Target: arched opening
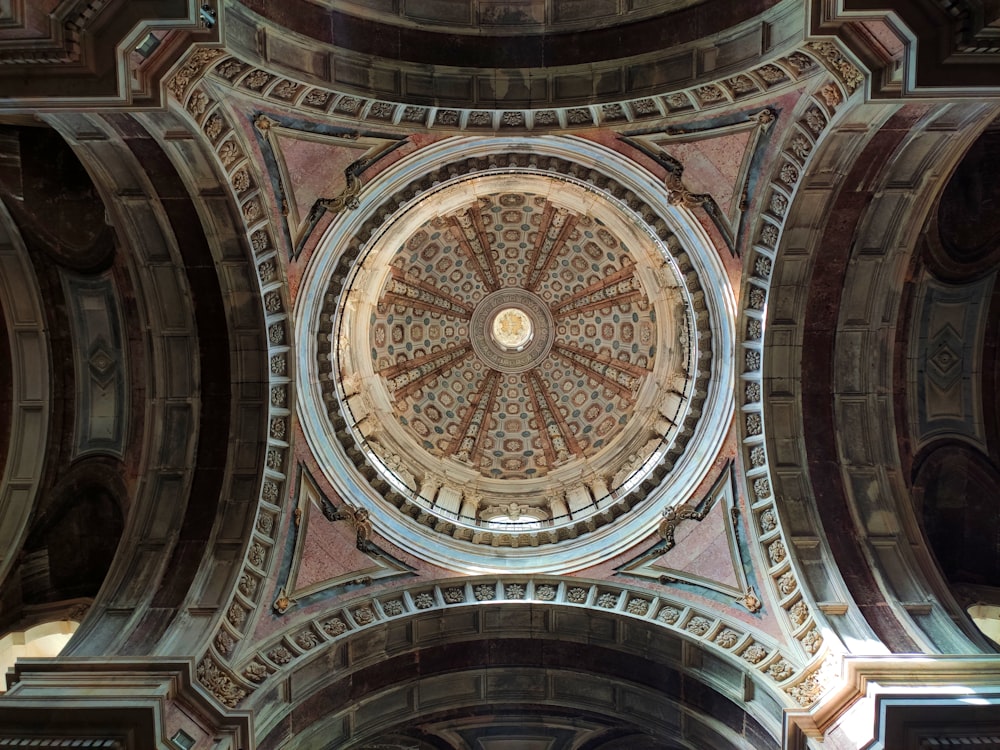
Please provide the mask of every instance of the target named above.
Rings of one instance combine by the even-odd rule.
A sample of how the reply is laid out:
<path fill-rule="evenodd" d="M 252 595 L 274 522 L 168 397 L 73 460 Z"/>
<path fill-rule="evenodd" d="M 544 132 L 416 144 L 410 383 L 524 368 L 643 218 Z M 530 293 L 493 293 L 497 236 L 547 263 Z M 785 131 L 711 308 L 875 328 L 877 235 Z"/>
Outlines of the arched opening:
<path fill-rule="evenodd" d="M 57 656 L 63 649 L 77 629 L 79 622 L 67 618 L 44 622 L 25 629 L 11 632 L 0 638 L 0 675 L 6 675 L 19 658 L 49 658 Z M 7 690 L 6 678 L 0 682 L 0 694 Z"/>

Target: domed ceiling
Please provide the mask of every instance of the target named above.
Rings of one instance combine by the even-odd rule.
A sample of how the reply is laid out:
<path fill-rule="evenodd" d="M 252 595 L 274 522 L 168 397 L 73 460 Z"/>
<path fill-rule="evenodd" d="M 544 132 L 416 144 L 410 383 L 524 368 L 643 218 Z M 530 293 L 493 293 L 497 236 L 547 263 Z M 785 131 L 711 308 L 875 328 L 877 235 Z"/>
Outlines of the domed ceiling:
<path fill-rule="evenodd" d="M 634 419 L 637 400 L 657 361 L 656 316 L 628 247 L 596 219 L 557 204 L 542 194 L 492 193 L 429 221 L 408 238 L 391 261 L 389 277 L 375 306 L 370 335 L 374 370 L 394 400 L 394 415 L 414 444 L 439 459 L 449 459 L 490 479 L 505 481 L 543 477 L 562 467 L 592 460 L 617 439 Z M 510 491 L 494 484 L 493 495 Z M 466 471 L 465 480 L 478 480 Z"/>
<path fill-rule="evenodd" d="M 326 283 L 315 351 L 322 373 L 323 398 L 333 435 L 331 458 L 350 469 L 377 511 L 444 536 L 449 544 L 513 548 L 561 543 L 613 525 L 666 481 L 695 432 L 708 388 L 712 333 L 699 277 L 678 238 L 636 193 L 568 160 L 550 160 L 544 172 L 535 157 L 510 155 L 482 170 L 452 164 L 394 199 L 387 192 L 327 237 L 326 253 L 340 260 Z"/>

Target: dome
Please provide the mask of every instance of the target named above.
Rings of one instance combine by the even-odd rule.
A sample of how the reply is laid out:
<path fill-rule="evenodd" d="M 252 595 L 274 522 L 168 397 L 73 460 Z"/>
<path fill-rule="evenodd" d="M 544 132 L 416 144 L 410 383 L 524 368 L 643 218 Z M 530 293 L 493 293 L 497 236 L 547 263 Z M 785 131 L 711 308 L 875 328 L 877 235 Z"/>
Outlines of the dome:
<path fill-rule="evenodd" d="M 380 199 L 335 222 L 318 251 L 326 258 L 306 284 L 325 305 L 304 330 L 316 331 L 312 367 L 319 363 L 320 382 L 305 389 L 324 404 L 311 433 L 318 453 L 328 458 L 331 481 L 355 480 L 343 490 L 370 500 L 373 516 L 400 530 L 401 547 L 420 542 L 493 567 L 568 565 L 599 539 L 606 555 L 609 539 L 648 532 L 659 499 L 679 479 L 693 482 L 701 471 L 691 449 L 709 391 L 714 330 L 697 266 L 704 266 L 705 240 L 665 198 L 666 190 L 594 169 L 596 146 L 575 145 L 576 154 L 542 155 L 536 143 L 479 158 L 451 147 L 424 176 L 387 173 Z"/>

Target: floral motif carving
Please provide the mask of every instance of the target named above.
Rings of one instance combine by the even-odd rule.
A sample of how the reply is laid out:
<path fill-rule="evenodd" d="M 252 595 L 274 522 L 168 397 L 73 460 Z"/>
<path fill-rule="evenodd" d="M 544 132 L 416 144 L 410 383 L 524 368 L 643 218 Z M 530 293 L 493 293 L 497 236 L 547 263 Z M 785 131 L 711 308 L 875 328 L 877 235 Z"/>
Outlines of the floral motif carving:
<path fill-rule="evenodd" d="M 205 133 L 211 141 L 215 141 L 222 132 L 224 124 L 222 117 L 217 114 L 213 114 L 204 122 L 204 131 Z"/>
<path fill-rule="evenodd" d="M 271 325 L 268 329 L 268 338 L 272 345 L 279 345 L 285 343 L 285 328 L 284 324 L 279 322 Z"/>
<path fill-rule="evenodd" d="M 763 310 L 766 298 L 766 291 L 759 287 L 752 287 L 750 290 L 748 299 L 750 308 L 757 310 Z"/>
<path fill-rule="evenodd" d="M 799 683 L 786 689 L 786 693 L 792 697 L 801 707 L 808 707 L 815 703 L 823 691 L 822 683 L 817 675 L 811 674 Z"/>
<path fill-rule="evenodd" d="M 696 95 L 702 103 L 707 103 L 716 102 L 724 99 L 721 90 L 714 86 L 703 86 L 695 90 Z"/>
<path fill-rule="evenodd" d="M 215 70 L 222 77 L 231 81 L 247 68 L 248 66 L 238 60 L 232 59 L 228 59 L 217 66 Z"/>
<path fill-rule="evenodd" d="M 816 654 L 822 644 L 823 640 L 817 629 L 813 628 L 806 633 L 801 642 L 805 650 L 812 655 Z"/>
<path fill-rule="evenodd" d="M 283 354 L 271 356 L 270 367 L 272 374 L 279 376 L 287 375 L 287 357 Z"/>
<path fill-rule="evenodd" d="M 330 92 L 317 89 L 313 89 L 307 93 L 303 101 L 307 105 L 314 107 L 325 107 L 331 96 Z"/>
<path fill-rule="evenodd" d="M 804 118 L 807 127 L 814 135 L 818 135 L 824 128 L 826 124 L 826 119 L 817 107 L 813 107 L 806 111 Z"/>
<path fill-rule="evenodd" d="M 234 602 L 229 609 L 227 615 L 229 622 L 236 628 L 240 629 L 244 623 L 247 615 L 247 611 L 237 603 Z"/>
<path fill-rule="evenodd" d="M 642 99 L 634 102 L 632 104 L 633 111 L 638 115 L 645 115 L 656 114 L 658 111 L 654 100 L 650 99 Z"/>
<path fill-rule="evenodd" d="M 547 584 L 543 584 L 535 587 L 535 597 L 542 601 L 550 601 L 555 599 L 557 593 L 554 586 Z"/>
<path fill-rule="evenodd" d="M 583 603 L 586 601 L 588 593 L 587 589 L 580 587 L 575 587 L 568 589 L 566 596 L 567 601 L 574 603 Z"/>
<path fill-rule="evenodd" d="M 836 107 L 842 100 L 842 96 L 838 87 L 832 83 L 828 83 L 819 90 L 819 94 L 826 105 L 832 108 Z"/>
<path fill-rule="evenodd" d="M 474 591 L 474 595 L 477 601 L 493 601 L 496 597 L 496 589 L 494 585 L 490 584 L 480 584 L 475 587 Z"/>
<path fill-rule="evenodd" d="M 268 675 L 269 671 L 265 665 L 259 662 L 255 661 L 249 664 L 243 671 L 243 676 L 250 681 L 258 683 L 262 682 Z"/>
<path fill-rule="evenodd" d="M 761 76 L 762 79 L 769 84 L 774 84 L 779 82 L 787 77 L 784 71 L 775 65 L 770 64 L 762 66 L 756 70 L 756 73 Z"/>
<path fill-rule="evenodd" d="M 280 408 L 286 408 L 288 403 L 287 388 L 284 386 L 277 386 L 271 389 L 271 405 Z"/>
<path fill-rule="evenodd" d="M 769 210 L 775 215 L 779 217 L 783 217 L 787 209 L 788 201 L 785 196 L 776 192 L 772 192 L 769 204 Z"/>
<path fill-rule="evenodd" d="M 220 630 L 216 636 L 215 643 L 217 649 L 221 654 L 226 655 L 230 654 L 235 644 L 233 637 L 225 630 Z"/>
<path fill-rule="evenodd" d="M 618 595 L 609 593 L 603 593 L 597 597 L 596 602 L 597 606 L 610 609 L 616 606 L 619 598 Z"/>
<path fill-rule="evenodd" d="M 287 101 L 293 99 L 301 87 L 299 84 L 289 80 L 283 80 L 277 84 L 271 92 L 271 94 L 277 98 L 282 99 Z"/>
<path fill-rule="evenodd" d="M 266 459 L 266 464 L 269 469 L 276 471 L 281 471 L 284 461 L 283 451 L 276 448 L 271 448 L 267 450 Z"/>
<path fill-rule="evenodd" d="M 352 614 L 356 622 L 357 622 L 361 625 L 365 625 L 369 624 L 375 620 L 375 614 L 372 608 L 368 606 L 364 606 L 355 610 Z"/>
<path fill-rule="evenodd" d="M 266 555 L 264 547 L 258 543 L 254 543 L 249 550 L 248 556 L 249 562 L 259 568 L 263 567 Z"/>
<path fill-rule="evenodd" d="M 834 43 L 826 41 L 808 42 L 809 47 L 825 58 L 839 75 L 850 93 L 852 92 L 864 81 L 864 77 L 860 70 L 851 63 Z"/>
<path fill-rule="evenodd" d="M 210 98 L 200 89 L 193 92 L 187 104 L 187 108 L 190 113 L 198 118 L 206 112 L 211 103 Z"/>
<path fill-rule="evenodd" d="M 268 480 L 264 482 L 262 489 L 262 498 L 266 501 L 272 504 L 277 504 L 279 497 L 278 485 L 271 481 Z"/>
<path fill-rule="evenodd" d="M 360 110 L 363 104 L 363 100 L 357 97 L 349 96 L 342 96 L 338 101 L 335 108 L 337 111 L 354 115 Z"/>
<path fill-rule="evenodd" d="M 522 584 L 513 583 L 505 585 L 504 594 L 506 599 L 511 600 L 525 599 L 525 588 Z"/>
<path fill-rule="evenodd" d="M 240 687 L 219 667 L 211 657 L 205 656 L 199 664 L 197 670 L 197 678 L 212 694 L 216 699 L 229 708 L 235 708 L 246 695 L 246 690 Z"/>
<path fill-rule="evenodd" d="M 753 643 L 741 653 L 741 657 L 745 660 L 752 664 L 756 664 L 766 658 L 768 652 L 764 647 L 757 643 Z"/>
<path fill-rule="evenodd" d="M 771 543 L 768 547 L 768 554 L 772 564 L 776 565 L 782 562 L 787 556 L 787 552 L 784 543 L 780 539 Z"/>
<path fill-rule="evenodd" d="M 789 163 L 784 163 L 779 172 L 779 179 L 788 186 L 792 186 L 798 181 L 799 175 L 797 168 L 793 165 Z"/>
<path fill-rule="evenodd" d="M 387 616 L 397 616 L 403 613 L 403 603 L 399 600 L 391 600 L 382 602 L 382 608 Z"/>
<path fill-rule="evenodd" d="M 750 451 L 750 460 L 751 466 L 755 468 L 764 466 L 766 462 L 765 451 L 763 446 L 755 446 Z"/>
<path fill-rule="evenodd" d="M 293 657 L 292 653 L 285 646 L 279 646 L 269 651 L 267 655 L 270 660 L 276 664 L 280 665 L 284 665 L 290 662 Z"/>
<path fill-rule="evenodd" d="M 776 519 L 773 510 L 769 509 L 763 512 L 760 517 L 760 524 L 763 532 L 767 533 L 774 530 L 777 526 Z"/>
<path fill-rule="evenodd" d="M 419 609 L 427 609 L 433 607 L 434 603 L 434 599 L 432 595 L 426 591 L 417 595 L 414 599 L 415 606 Z"/>
<path fill-rule="evenodd" d="M 760 369 L 761 365 L 761 352 L 756 350 L 748 350 L 745 354 L 745 363 L 747 371 L 755 371 Z"/>
<path fill-rule="evenodd" d="M 638 615 L 646 615 L 649 609 L 649 602 L 644 599 L 638 598 L 633 598 L 628 601 L 626 609 L 629 614 Z"/>
<path fill-rule="evenodd" d="M 739 641 L 739 634 L 729 628 L 721 630 L 714 640 L 715 643 L 724 648 L 732 648 Z"/>
<path fill-rule="evenodd" d="M 751 585 L 742 596 L 736 600 L 736 601 L 744 606 L 749 612 L 754 613 L 759 612 L 762 607 L 762 603 Z"/>
<path fill-rule="evenodd" d="M 771 495 L 771 490 L 769 480 L 766 478 L 758 478 L 753 482 L 754 491 L 758 499 L 765 499 Z"/>
<path fill-rule="evenodd" d="M 325 633 L 326 633 L 332 637 L 335 637 L 340 635 L 347 631 L 347 625 L 343 619 L 339 617 L 335 617 L 323 623 L 322 627 Z"/>
<path fill-rule="evenodd" d="M 241 593 L 248 598 L 252 599 L 253 598 L 257 588 L 258 582 L 257 578 L 247 573 L 243 573 L 241 576 L 238 588 Z"/>
<path fill-rule="evenodd" d="M 777 587 L 782 594 L 787 596 L 793 593 L 797 587 L 797 583 L 792 573 L 790 572 L 786 572 L 779 577 L 777 581 Z"/>
<path fill-rule="evenodd" d="M 705 618 L 695 616 L 685 625 L 685 630 L 699 636 L 704 635 L 708 630 L 711 625 L 711 621 Z"/>
<path fill-rule="evenodd" d="M 799 599 L 788 611 L 790 619 L 795 626 L 801 626 L 806 620 L 809 614 L 808 607 L 805 602 L 806 601 Z"/>
<path fill-rule="evenodd" d="M 505 111 L 501 116 L 501 122 L 504 126 L 511 127 L 523 127 L 525 123 L 524 114 L 519 111 Z"/>
<path fill-rule="evenodd" d="M 748 403 L 760 402 L 760 384 L 756 382 L 751 382 L 746 384 L 745 391 L 745 402 Z"/>
<path fill-rule="evenodd" d="M 761 230 L 760 239 L 761 244 L 772 248 L 777 244 L 778 236 L 778 231 L 777 227 L 771 224 L 764 224 Z"/>
<path fill-rule="evenodd" d="M 224 167 L 228 168 L 237 160 L 242 158 L 242 151 L 234 141 L 230 140 L 225 142 L 221 147 L 219 151 L 219 157 Z"/>
<path fill-rule="evenodd" d="M 274 77 L 261 70 L 254 70 L 244 79 L 243 84 L 248 88 L 254 90 L 259 91 L 271 81 Z"/>
<path fill-rule="evenodd" d="M 309 650 L 316 647 L 319 643 L 319 638 L 316 633 L 310 630 L 306 630 L 301 632 L 295 637 L 295 641 L 299 647 L 305 650 Z"/>
<path fill-rule="evenodd" d="M 663 607 L 659 612 L 656 619 L 667 624 L 672 624 L 676 623 L 680 616 L 680 611 L 672 607 Z"/>
<path fill-rule="evenodd" d="M 754 436 L 761 434 L 762 426 L 760 415 L 755 413 L 746 414 L 746 428 L 748 435 Z"/>
<path fill-rule="evenodd" d="M 772 261 L 768 258 L 758 254 L 754 264 L 754 274 L 760 278 L 766 279 L 770 276 L 772 268 Z"/>
<path fill-rule="evenodd" d="M 767 669 L 769 675 L 776 681 L 782 681 L 791 677 L 794 672 L 793 667 L 786 661 L 782 659 L 769 665 Z"/>

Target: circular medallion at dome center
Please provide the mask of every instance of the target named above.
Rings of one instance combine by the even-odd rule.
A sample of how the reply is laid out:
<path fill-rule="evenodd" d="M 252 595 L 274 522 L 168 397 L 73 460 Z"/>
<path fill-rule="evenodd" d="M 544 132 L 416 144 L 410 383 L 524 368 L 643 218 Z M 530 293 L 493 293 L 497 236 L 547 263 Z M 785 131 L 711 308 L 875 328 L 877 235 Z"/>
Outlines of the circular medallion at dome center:
<path fill-rule="evenodd" d="M 510 351 L 521 351 L 531 339 L 533 334 L 533 325 L 529 315 L 516 308 L 504 308 L 495 315 L 491 328 L 491 334 L 494 341 L 503 348 Z"/>
<path fill-rule="evenodd" d="M 520 373 L 535 367 L 546 358 L 552 348 L 554 327 L 550 310 L 541 298 L 526 290 L 506 288 L 487 295 L 474 309 L 470 322 L 470 332 L 473 348 L 480 360 L 490 368 L 504 373 Z"/>

